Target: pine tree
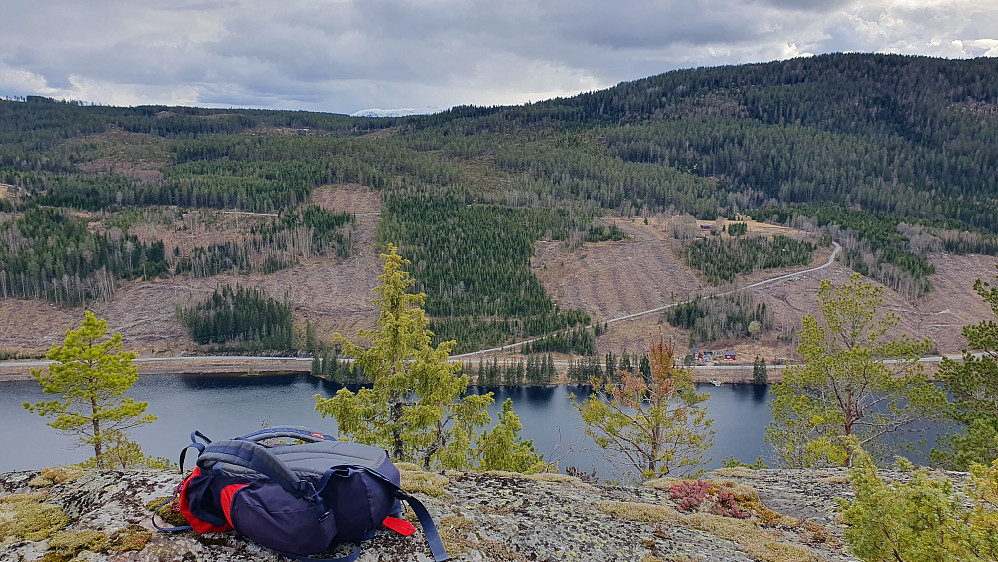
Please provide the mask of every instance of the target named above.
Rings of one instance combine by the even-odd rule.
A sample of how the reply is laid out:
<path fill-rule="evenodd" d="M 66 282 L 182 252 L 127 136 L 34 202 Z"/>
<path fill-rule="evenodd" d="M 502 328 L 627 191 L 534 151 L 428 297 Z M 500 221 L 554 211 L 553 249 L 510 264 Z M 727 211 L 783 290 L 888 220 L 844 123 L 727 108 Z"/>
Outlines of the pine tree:
<path fill-rule="evenodd" d="M 132 428 L 151 423 L 156 419 L 155 415 L 145 413 L 149 402 L 138 402 L 123 396 L 139 378 L 133 362 L 135 353 L 122 351 L 122 336 L 119 332 L 106 339 L 108 328 L 106 321 L 98 319 L 88 310 L 79 330 L 69 330 L 62 345 L 53 345 L 45 357 L 54 362 L 49 365 L 47 373 L 33 368 L 30 372 L 46 394 L 59 395 L 57 400 L 24 404 L 25 409 L 45 417 L 55 419 L 47 424 L 58 430 L 77 436 L 81 445 L 93 446 L 94 456 L 87 462 L 99 469 L 126 468 L 137 465 L 156 465 L 160 463 L 143 455 L 137 445 L 128 439 L 127 431 Z"/>
<path fill-rule="evenodd" d="M 967 340 L 969 349 L 964 349 L 962 364 L 944 357 L 939 369 L 939 378 L 943 381 L 945 389 L 954 398 L 948 411 L 949 417 L 958 424 L 960 432 L 945 436 L 941 443 L 946 448 L 932 451 L 933 460 L 955 470 L 966 470 L 973 462 L 986 463 L 998 458 L 998 324 L 992 319 L 963 327 L 963 335 Z M 998 288 L 977 278 L 973 288 L 998 318 Z M 979 355 L 972 354 L 971 349 L 982 350 Z"/>
<path fill-rule="evenodd" d="M 575 404 L 586 426 L 585 431 L 600 447 L 612 453 L 611 462 L 624 470 L 633 469 L 644 479 L 676 474 L 700 474 L 705 461 L 705 452 L 713 443 L 712 421 L 706 417 L 706 408 L 701 404 L 709 398 L 709 393 L 698 394 L 688 369 L 674 367 L 675 346 L 673 341 L 667 345 L 661 341 L 651 347 L 649 355 L 652 368 L 651 383 L 646 383 L 640 376 L 625 370 L 619 370 L 620 384 L 592 379 L 594 393 L 581 404 Z"/>
<path fill-rule="evenodd" d="M 843 443 L 844 438 L 855 437 L 859 446 L 866 450 L 874 449 L 885 437 L 918 421 L 942 412 L 946 403 L 944 394 L 928 380 L 916 360 L 932 346 L 930 341 L 912 341 L 905 337 L 886 340 L 883 335 L 898 322 L 894 314 L 879 314 L 883 288 L 861 281 L 858 274 L 853 274 L 846 285 L 835 287 L 827 279 L 820 284 L 817 301 L 821 320 L 809 314 L 802 319 L 801 343 L 798 348 L 805 364 L 785 369 L 782 382 L 772 387 L 773 422 L 766 428 L 765 438 L 773 447 L 781 464 L 793 468 L 851 464 L 851 458 Z"/>
<path fill-rule="evenodd" d="M 753 364 L 753 384 L 765 385 L 768 384 L 768 377 L 765 358 L 756 357 Z"/>

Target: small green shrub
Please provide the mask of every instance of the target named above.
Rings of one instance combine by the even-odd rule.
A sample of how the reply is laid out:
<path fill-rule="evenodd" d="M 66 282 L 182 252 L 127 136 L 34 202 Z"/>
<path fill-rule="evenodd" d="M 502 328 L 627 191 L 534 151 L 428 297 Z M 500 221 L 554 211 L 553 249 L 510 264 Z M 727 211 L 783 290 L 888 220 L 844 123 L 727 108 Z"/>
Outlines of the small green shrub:
<path fill-rule="evenodd" d="M 875 466 L 867 453 L 857 450 L 854 454 L 856 466 L 850 479 L 856 497 L 852 503 L 839 499 L 842 519 L 849 527 L 844 536 L 855 555 L 864 560 L 892 560 L 900 562 L 998 560 L 998 459 L 989 467 L 974 465 L 969 485 L 962 491 L 957 489 L 950 478 L 934 477 L 924 470 L 914 470 L 909 462 L 898 463 L 911 472 L 909 481 L 886 483 L 878 475 Z"/>

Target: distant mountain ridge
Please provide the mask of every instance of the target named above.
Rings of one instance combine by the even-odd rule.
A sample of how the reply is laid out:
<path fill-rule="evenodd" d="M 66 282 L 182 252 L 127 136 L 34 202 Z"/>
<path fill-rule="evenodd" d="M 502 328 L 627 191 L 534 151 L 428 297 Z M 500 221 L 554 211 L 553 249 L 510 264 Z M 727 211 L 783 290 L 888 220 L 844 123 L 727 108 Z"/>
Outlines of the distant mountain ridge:
<path fill-rule="evenodd" d="M 360 110 L 351 114 L 350 117 L 374 117 L 378 118 L 391 117 L 402 117 L 420 115 L 430 115 L 444 111 L 440 108 L 435 106 L 429 106 L 421 108 L 404 108 L 388 109 L 372 108 Z"/>

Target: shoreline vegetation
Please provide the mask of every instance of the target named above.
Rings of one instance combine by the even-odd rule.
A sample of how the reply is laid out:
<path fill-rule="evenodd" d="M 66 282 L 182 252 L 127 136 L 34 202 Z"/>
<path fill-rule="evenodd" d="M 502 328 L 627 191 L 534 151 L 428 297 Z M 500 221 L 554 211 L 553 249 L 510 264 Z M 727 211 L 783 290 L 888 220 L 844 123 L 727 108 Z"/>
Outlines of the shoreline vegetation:
<path fill-rule="evenodd" d="M 205 357 L 191 356 L 176 357 L 156 357 L 136 358 L 134 362 L 140 375 L 199 374 L 226 374 L 248 376 L 259 374 L 309 374 L 312 357 L 256 357 L 234 356 L 230 359 L 220 356 Z M 710 384 L 711 379 L 726 384 L 752 384 L 753 364 L 732 364 L 715 367 L 697 366 L 692 371 L 693 382 L 701 384 Z M 29 372 L 30 368 L 39 368 L 47 363 L 43 360 L 10 360 L 0 362 L 0 382 L 24 380 L 33 380 Z M 562 385 L 571 383 L 566 376 L 567 365 L 557 360 L 558 377 L 553 384 Z M 781 382 L 781 366 L 770 365 L 768 369 L 769 384 Z M 925 364 L 928 371 L 933 372 L 937 363 L 929 362 Z"/>
<path fill-rule="evenodd" d="M 139 358 L 134 360 L 140 375 L 193 374 L 229 374 L 236 375 L 309 373 L 312 357 L 257 357 L 252 359 L 234 356 L 232 360 L 222 357 L 202 358 L 194 356 L 183 357 Z M 725 365 L 730 369 L 697 369 L 693 371 L 694 382 L 708 383 L 711 378 L 726 383 L 752 383 L 752 364 L 748 365 Z M 0 381 L 25 380 L 33 380 L 29 373 L 29 368 L 37 368 L 46 364 L 43 360 L 14 360 L 0 362 Z M 568 366 L 555 363 L 560 375 L 553 384 L 569 384 L 564 369 Z M 780 380 L 775 369 L 770 375 L 770 383 Z"/>

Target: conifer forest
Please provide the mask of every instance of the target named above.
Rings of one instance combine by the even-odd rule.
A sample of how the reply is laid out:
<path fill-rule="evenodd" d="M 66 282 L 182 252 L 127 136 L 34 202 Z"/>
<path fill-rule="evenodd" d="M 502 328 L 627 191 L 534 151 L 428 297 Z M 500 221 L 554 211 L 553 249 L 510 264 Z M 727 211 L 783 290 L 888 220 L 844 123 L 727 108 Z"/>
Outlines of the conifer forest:
<path fill-rule="evenodd" d="M 572 367 L 580 382 L 599 369 L 592 311 L 556 304 L 530 267 L 537 240 L 550 240 L 571 248 L 628 238 L 612 218 L 684 217 L 694 221 L 728 219 L 731 230 L 684 238 L 681 259 L 709 285 L 725 285 L 752 271 L 808 264 L 818 247 L 841 243 L 843 264 L 913 298 L 933 290 L 928 252 L 998 254 L 998 60 L 953 60 L 891 55 L 832 54 L 770 63 L 674 71 L 567 98 L 509 107 L 460 106 L 434 115 L 392 118 L 364 118 L 312 112 L 153 106 L 113 107 L 38 97 L 0 100 L 0 299 L 43 299 L 62 306 L 86 306 L 111 299 L 121 283 L 221 275 L 266 275 L 296 267 L 319 255 L 344 261 L 355 254 L 355 210 L 318 206 L 312 196 L 320 186 L 360 185 L 380 199 L 374 247 L 397 245 L 422 293 L 435 341 L 456 340 L 456 354 L 538 337 L 524 352 L 522 366 L 468 365 L 467 369 L 492 382 L 548 381 L 548 353 L 570 352 L 590 358 Z M 264 294 L 234 285 L 221 287 L 206 301 L 179 307 L 177 317 L 197 342 L 219 348 L 306 350 L 305 321 L 276 294 Z M 667 322 L 691 331 L 692 343 L 748 336 L 752 321 L 763 331 L 773 328 L 765 303 L 740 298 L 697 301 L 671 311 Z M 814 232 L 811 240 L 757 235 L 737 219 L 742 216 Z M 194 236 L 195 221 L 239 220 L 240 234 L 224 239 Z"/>

